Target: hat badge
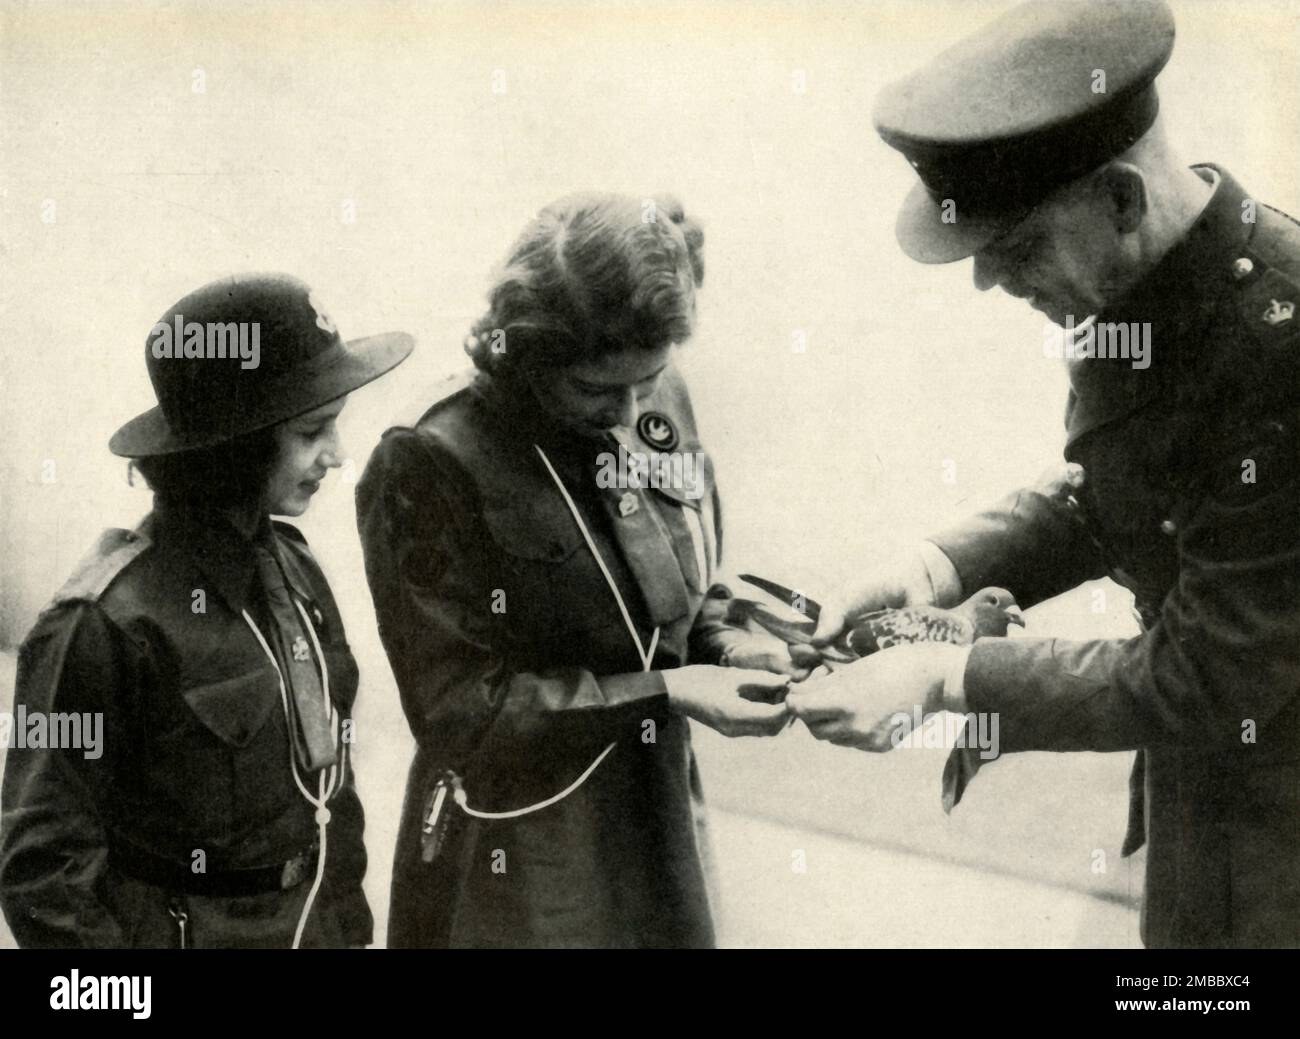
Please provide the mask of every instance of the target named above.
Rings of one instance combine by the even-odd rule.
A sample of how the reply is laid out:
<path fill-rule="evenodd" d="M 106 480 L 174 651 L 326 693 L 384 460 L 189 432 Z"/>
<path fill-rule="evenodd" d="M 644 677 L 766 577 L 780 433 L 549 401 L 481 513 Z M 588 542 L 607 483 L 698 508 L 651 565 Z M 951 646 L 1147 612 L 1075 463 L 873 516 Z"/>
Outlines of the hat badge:
<path fill-rule="evenodd" d="M 1269 307 L 1263 312 L 1263 320 L 1270 325 L 1276 326 L 1292 319 L 1294 315 L 1295 304 L 1290 301 L 1279 301 L 1271 298 Z"/>
<path fill-rule="evenodd" d="M 325 313 L 324 309 L 315 293 L 312 291 L 308 293 L 308 302 L 315 313 L 315 323 L 318 328 L 330 334 L 337 335 L 338 329 L 330 317 Z"/>

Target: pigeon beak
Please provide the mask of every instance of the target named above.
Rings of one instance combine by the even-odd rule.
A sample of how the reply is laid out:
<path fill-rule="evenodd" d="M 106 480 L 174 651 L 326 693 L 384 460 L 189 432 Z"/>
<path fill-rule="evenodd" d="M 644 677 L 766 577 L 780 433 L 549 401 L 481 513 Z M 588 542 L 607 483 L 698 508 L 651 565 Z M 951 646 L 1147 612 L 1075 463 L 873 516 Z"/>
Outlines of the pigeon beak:
<path fill-rule="evenodd" d="M 1023 628 L 1025 625 L 1023 614 L 1019 606 L 1012 606 L 1006 607 L 1004 611 L 1010 624 L 1014 624 Z"/>

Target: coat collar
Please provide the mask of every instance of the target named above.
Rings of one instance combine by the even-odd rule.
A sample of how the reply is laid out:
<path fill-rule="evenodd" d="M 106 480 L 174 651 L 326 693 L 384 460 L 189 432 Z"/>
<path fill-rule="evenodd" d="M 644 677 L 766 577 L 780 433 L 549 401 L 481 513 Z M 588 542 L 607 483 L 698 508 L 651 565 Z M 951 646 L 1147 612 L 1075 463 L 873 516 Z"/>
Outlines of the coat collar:
<path fill-rule="evenodd" d="M 1249 196 L 1228 172 L 1213 165 L 1193 167 L 1204 180 L 1217 183 L 1210 199 L 1192 227 L 1130 291 L 1097 314 L 1097 324 L 1150 325 L 1151 361 L 1148 369 L 1134 369 L 1128 359 L 1078 359 L 1068 364 L 1073 403 L 1068 422 L 1070 443 L 1097 427 L 1127 415 L 1162 392 L 1177 393 L 1179 386 L 1195 378 L 1203 350 L 1213 347 L 1204 334 L 1225 289 L 1232 284 L 1231 264 L 1249 240 L 1252 225 L 1242 220 L 1242 204 Z"/>
<path fill-rule="evenodd" d="M 241 532 L 230 519 L 218 511 L 156 498 L 151 527 L 160 548 L 188 556 L 211 582 L 214 589 L 234 612 L 240 613 L 261 596 L 254 555 L 255 549 L 261 547 L 271 552 L 280 562 L 289 584 L 300 597 L 311 599 L 306 575 L 292 558 L 292 554 L 283 550 L 267 516 L 263 516 L 255 536 L 251 539 Z"/>
<path fill-rule="evenodd" d="M 534 502 L 567 528 L 572 522 L 565 503 L 532 446 L 539 445 L 574 498 L 603 509 L 611 535 L 643 597 L 651 623 L 665 626 L 690 611 L 690 596 L 670 531 L 658 511 L 642 496 L 661 492 L 645 489 L 629 492 L 638 499 L 637 509 L 624 514 L 618 504 L 627 493 L 598 489 L 596 476 L 602 453 L 617 456 L 622 442 L 612 431 L 586 437 L 559 423 L 542 409 L 531 393 L 515 391 L 488 378 L 480 378 L 474 388 L 504 432 L 503 442 L 524 461 L 524 469 L 531 474 L 527 488 L 512 485 L 512 491 Z M 654 394 L 645 402 L 645 408 L 666 416 L 678 435 L 677 451 L 700 451 L 699 443 L 684 383 L 671 362 Z M 627 434 L 628 448 L 650 451 L 638 434 Z M 694 508 L 700 506 L 677 491 L 666 495 Z M 518 472 L 503 460 L 502 472 Z"/>

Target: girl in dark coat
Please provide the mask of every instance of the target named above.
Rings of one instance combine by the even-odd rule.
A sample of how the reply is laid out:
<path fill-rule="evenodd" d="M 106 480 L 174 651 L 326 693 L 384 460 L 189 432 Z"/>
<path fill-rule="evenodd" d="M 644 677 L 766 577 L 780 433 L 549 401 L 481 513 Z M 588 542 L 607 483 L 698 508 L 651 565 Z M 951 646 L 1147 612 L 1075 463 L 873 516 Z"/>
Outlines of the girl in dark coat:
<path fill-rule="evenodd" d="M 405 359 L 413 342 L 400 332 L 346 345 L 305 284 L 276 275 L 236 277 L 206 286 L 177 303 L 150 333 L 145 356 L 160 405 L 118 430 L 110 449 L 135 460 L 155 491 L 155 508 L 136 531 L 108 530 L 39 619 L 20 650 L 15 712 L 25 723 L 6 760 L 0 833 L 0 902 L 19 945 L 56 947 L 219 947 L 362 946 L 371 942 L 372 918 L 361 885 L 365 867 L 362 809 L 354 790 L 349 748 L 357 672 L 332 594 L 301 533 L 269 516 L 302 514 L 327 471 L 341 464 L 335 421 L 349 392 Z"/>
<path fill-rule="evenodd" d="M 801 671 L 780 642 L 727 624 L 728 591 L 713 581 L 721 550 L 720 510 L 711 463 L 700 441 L 685 384 L 671 363 L 673 351 L 695 328 L 695 290 L 703 277 L 702 234 L 675 202 L 592 194 L 548 205 L 515 245 L 467 347 L 478 371 L 445 387 L 421 418 L 386 433 L 357 489 L 359 522 L 380 630 L 419 749 L 411 771 L 394 870 L 389 946 L 699 947 L 714 944 L 701 794 L 687 718 L 731 734 L 774 734 L 787 722 L 780 689 Z"/>

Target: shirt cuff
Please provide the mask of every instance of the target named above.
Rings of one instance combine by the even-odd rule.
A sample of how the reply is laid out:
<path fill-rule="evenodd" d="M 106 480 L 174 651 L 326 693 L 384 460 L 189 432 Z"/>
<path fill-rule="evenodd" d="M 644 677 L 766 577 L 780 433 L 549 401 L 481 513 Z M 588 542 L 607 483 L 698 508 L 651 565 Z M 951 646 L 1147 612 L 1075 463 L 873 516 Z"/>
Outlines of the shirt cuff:
<path fill-rule="evenodd" d="M 953 654 L 953 660 L 946 673 L 944 679 L 942 696 L 943 700 L 943 709 L 956 713 L 967 713 L 967 703 L 965 693 L 965 672 L 973 646 L 965 646 L 957 653 Z"/>
<path fill-rule="evenodd" d="M 960 601 L 962 593 L 961 580 L 955 566 L 945 552 L 936 543 L 929 541 L 922 541 L 919 551 L 919 556 L 928 580 L 932 604 L 944 607 L 955 605 Z"/>

